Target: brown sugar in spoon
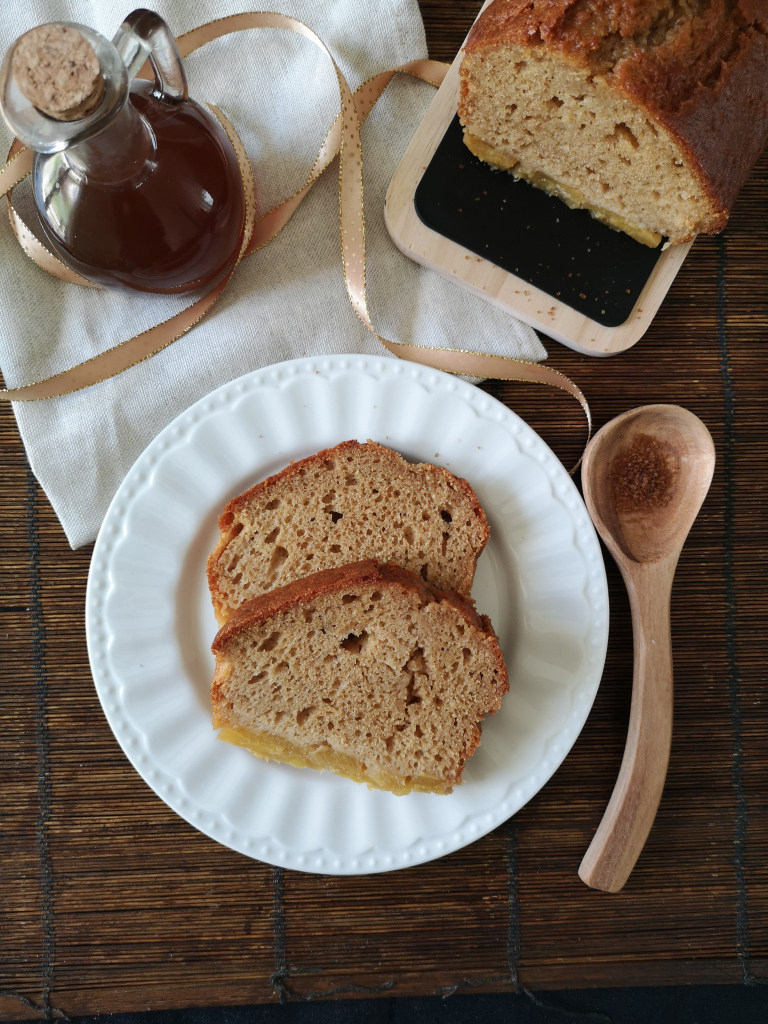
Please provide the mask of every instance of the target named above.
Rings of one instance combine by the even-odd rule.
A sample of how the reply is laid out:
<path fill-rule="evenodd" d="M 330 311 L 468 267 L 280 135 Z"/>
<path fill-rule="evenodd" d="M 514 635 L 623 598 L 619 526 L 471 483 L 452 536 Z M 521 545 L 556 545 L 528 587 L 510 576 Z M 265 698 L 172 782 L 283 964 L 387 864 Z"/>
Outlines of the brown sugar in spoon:
<path fill-rule="evenodd" d="M 619 891 L 628 878 L 647 839 L 660 802 L 670 754 L 673 710 L 673 673 L 670 621 L 671 588 L 679 554 L 711 484 L 715 460 L 714 446 L 708 428 L 692 413 L 675 405 L 651 405 L 627 411 L 604 426 L 587 446 L 582 467 L 583 494 L 595 527 L 617 563 L 627 587 L 631 609 L 634 645 L 633 689 L 627 743 L 615 787 L 599 827 L 580 865 L 579 876 L 588 886 L 611 892 Z"/>

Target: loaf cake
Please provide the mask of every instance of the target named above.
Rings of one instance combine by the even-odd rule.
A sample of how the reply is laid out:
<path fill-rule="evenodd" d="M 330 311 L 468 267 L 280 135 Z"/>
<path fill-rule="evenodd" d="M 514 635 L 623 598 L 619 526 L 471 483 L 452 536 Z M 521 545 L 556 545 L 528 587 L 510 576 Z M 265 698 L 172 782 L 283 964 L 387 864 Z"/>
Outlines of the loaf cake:
<path fill-rule="evenodd" d="M 222 625 L 236 607 L 252 597 L 316 571 L 368 558 L 404 565 L 440 589 L 453 589 L 469 597 L 477 560 L 490 535 L 486 517 L 470 484 L 431 464 L 410 464 L 390 449 L 373 442 L 363 444 L 350 440 L 293 464 L 229 502 L 219 520 L 220 540 L 208 560 L 208 581 L 217 621 Z"/>
<path fill-rule="evenodd" d="M 480 742 L 482 717 L 497 710 L 509 687 L 503 656 L 488 618 L 477 614 L 472 603 L 455 593 L 438 590 L 409 569 L 368 560 L 318 572 L 249 600 L 234 613 L 212 642 L 217 664 L 211 690 L 214 727 L 221 730 L 220 739 L 246 747 L 261 758 L 324 770 L 400 794 L 416 791 L 448 794 L 461 781 L 463 766 Z"/>
<path fill-rule="evenodd" d="M 648 245 L 689 241 L 700 233 L 717 233 L 725 227 L 733 201 L 768 139 L 768 0 L 496 0 L 480 15 L 467 40 L 460 72 L 459 114 L 467 147 L 479 158 L 560 196 L 569 206 L 587 208 L 592 215 Z"/>

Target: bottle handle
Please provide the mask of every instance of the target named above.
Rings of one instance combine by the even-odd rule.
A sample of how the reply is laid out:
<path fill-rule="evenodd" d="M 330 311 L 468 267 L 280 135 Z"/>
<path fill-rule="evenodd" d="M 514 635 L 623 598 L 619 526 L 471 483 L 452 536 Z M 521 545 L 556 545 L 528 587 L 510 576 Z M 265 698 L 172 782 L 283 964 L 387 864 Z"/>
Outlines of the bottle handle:
<path fill-rule="evenodd" d="M 129 82 L 134 78 L 148 57 L 153 70 L 155 81 L 155 95 L 158 99 L 171 103 L 177 103 L 188 99 L 188 87 L 182 60 L 174 37 L 164 20 L 154 12 L 144 9 L 137 9 L 128 15 L 112 41 L 125 65 Z"/>

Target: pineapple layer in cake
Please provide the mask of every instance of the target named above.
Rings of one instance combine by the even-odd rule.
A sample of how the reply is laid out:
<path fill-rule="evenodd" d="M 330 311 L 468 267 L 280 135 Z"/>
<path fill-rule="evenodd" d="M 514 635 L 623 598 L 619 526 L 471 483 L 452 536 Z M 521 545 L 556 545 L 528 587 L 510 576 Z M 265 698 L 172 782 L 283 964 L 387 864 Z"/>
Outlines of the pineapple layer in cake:
<path fill-rule="evenodd" d="M 213 721 L 222 739 L 248 748 L 258 756 L 298 766 L 323 769 L 399 794 L 415 791 L 448 793 L 460 782 L 464 765 L 480 742 L 482 717 L 497 710 L 509 686 L 503 657 L 489 620 L 458 594 L 436 590 L 411 571 L 371 560 L 319 572 L 242 604 L 218 634 L 212 646 L 217 662 L 212 688 Z"/>
<path fill-rule="evenodd" d="M 664 235 L 674 244 L 724 228 L 732 202 L 768 137 L 768 47 L 765 34 L 768 5 L 702 0 L 651 0 L 643 4 L 605 0 L 495 0 L 478 20 L 466 44 L 461 70 L 459 114 L 468 148 L 480 158 L 553 193 L 573 207 L 585 207 L 599 219 L 648 245 L 658 245 Z"/>

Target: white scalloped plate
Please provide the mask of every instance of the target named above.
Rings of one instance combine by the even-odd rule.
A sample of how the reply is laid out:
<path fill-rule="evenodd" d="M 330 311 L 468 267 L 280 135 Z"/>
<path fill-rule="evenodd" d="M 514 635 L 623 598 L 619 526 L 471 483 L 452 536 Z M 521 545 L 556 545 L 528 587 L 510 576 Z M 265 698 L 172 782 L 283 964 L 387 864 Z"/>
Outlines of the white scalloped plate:
<path fill-rule="evenodd" d="M 141 777 L 176 812 L 203 833 L 246 856 L 290 868 L 333 874 L 371 873 L 423 863 L 467 845 L 513 815 L 547 782 L 573 745 L 591 708 L 602 673 L 608 638 L 607 582 L 599 544 L 581 497 L 559 461 L 537 435 L 507 407 L 461 379 L 396 359 L 343 356 L 290 361 L 249 374 L 214 391 L 173 421 L 144 451 L 124 480 L 107 513 L 93 553 L 86 599 L 88 653 L 98 695 L 115 736 Z M 205 561 L 217 538 L 217 517 L 228 499 L 295 460 L 350 438 L 380 441 L 412 460 L 435 462 L 468 479 L 476 491 L 491 524 L 491 540 L 480 559 L 473 592 L 479 610 L 491 616 L 504 652 L 512 687 L 499 712 L 484 724 L 482 745 L 465 767 L 464 783 L 448 796 L 417 794 L 399 797 L 328 774 L 260 761 L 243 749 L 219 741 L 210 721 L 209 690 L 214 664 L 209 645 L 217 632 L 205 579 Z"/>

